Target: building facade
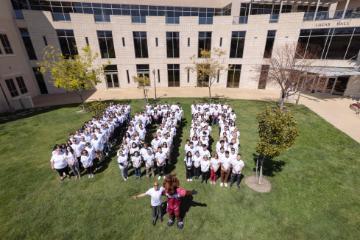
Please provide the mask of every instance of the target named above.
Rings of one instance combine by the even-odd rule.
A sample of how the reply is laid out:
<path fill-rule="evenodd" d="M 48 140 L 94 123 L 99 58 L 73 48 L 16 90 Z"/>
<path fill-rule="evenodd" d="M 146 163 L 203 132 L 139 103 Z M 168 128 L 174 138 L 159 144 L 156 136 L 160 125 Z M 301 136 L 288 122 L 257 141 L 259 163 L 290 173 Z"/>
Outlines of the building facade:
<path fill-rule="evenodd" d="M 197 74 L 188 69 L 192 65 L 191 56 L 200 57 L 199 50 L 219 48 L 225 51 L 223 64 L 230 67 L 225 71 L 219 72 L 214 87 L 266 89 L 277 88 L 275 84 L 267 81 L 267 73 L 269 69 L 269 60 L 274 50 L 286 44 L 302 44 L 304 51 L 316 52 L 311 59 L 313 68 L 309 73 L 313 79 L 301 87 L 308 91 L 352 96 L 360 94 L 360 83 L 359 72 L 356 68 L 360 47 L 360 0 L 294 0 L 290 1 L 256 0 L 202 0 L 198 1 L 186 0 L 151 0 L 147 1 L 135 0 L 84 0 L 73 1 L 67 0 L 58 1 L 36 0 L 3 0 L 0 12 L 0 110 L 19 109 L 31 106 L 31 97 L 41 94 L 50 94 L 64 91 L 54 87 L 49 76 L 44 76 L 38 71 L 37 64 L 41 58 L 45 47 L 51 45 L 56 47 L 66 56 L 79 54 L 84 46 L 89 45 L 93 51 L 99 53 L 98 64 L 111 64 L 106 67 L 103 81 L 95 87 L 99 89 L 128 88 L 138 87 L 132 77 L 138 75 L 148 75 L 152 83 L 159 87 L 200 87 L 204 84 L 197 79 Z"/>

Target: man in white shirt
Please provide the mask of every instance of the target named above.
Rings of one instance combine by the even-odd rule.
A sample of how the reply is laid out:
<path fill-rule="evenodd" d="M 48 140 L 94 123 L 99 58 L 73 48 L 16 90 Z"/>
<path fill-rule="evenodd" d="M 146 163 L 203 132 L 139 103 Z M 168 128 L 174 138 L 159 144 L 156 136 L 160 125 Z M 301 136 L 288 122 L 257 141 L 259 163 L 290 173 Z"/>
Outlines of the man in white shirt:
<path fill-rule="evenodd" d="M 155 158 L 157 166 L 157 173 L 159 174 L 158 179 L 160 180 L 162 176 L 164 176 L 166 164 L 166 157 L 167 157 L 165 153 L 163 152 L 161 147 L 158 147 L 158 149 L 155 155 Z"/>
<path fill-rule="evenodd" d="M 155 225 L 158 218 L 160 218 L 161 222 L 163 221 L 162 210 L 161 206 L 162 204 L 161 196 L 163 195 L 165 189 L 161 186 L 160 188 L 158 182 L 155 181 L 154 184 L 153 188 L 148 189 L 145 193 L 139 194 L 132 197 L 135 199 L 147 196 L 151 196 L 152 217 L 152 224 Z"/>
<path fill-rule="evenodd" d="M 237 188 L 240 188 L 240 184 L 242 176 L 242 169 L 243 169 L 245 165 L 243 161 L 241 158 L 240 154 L 238 155 L 236 160 L 232 162 L 232 172 L 230 184 L 230 186 L 231 188 L 233 184 L 236 180 L 237 184 Z"/>
<path fill-rule="evenodd" d="M 229 155 L 229 151 L 226 151 L 224 157 L 220 158 L 221 168 L 221 181 L 220 185 L 221 187 L 225 186 L 226 187 L 228 186 L 227 181 L 228 183 L 228 178 L 230 173 L 231 163 L 231 159 Z"/>

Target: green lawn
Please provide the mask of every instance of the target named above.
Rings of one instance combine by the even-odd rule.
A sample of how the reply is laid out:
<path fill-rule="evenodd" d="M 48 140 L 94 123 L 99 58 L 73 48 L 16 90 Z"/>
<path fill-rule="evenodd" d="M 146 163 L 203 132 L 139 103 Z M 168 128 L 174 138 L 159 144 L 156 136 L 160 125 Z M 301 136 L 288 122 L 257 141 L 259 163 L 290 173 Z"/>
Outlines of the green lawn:
<path fill-rule="evenodd" d="M 191 207 L 186 216 L 184 229 L 180 231 L 175 227 L 168 228 L 165 222 L 153 227 L 150 221 L 149 199 L 132 200 L 129 196 L 144 191 L 151 186 L 151 182 L 145 178 L 136 181 L 133 176 L 127 183 L 122 180 L 114 157 L 109 164 L 108 168 L 91 179 L 84 178 L 77 182 L 72 180 L 59 183 L 54 172 L 50 170 L 49 160 L 51 149 L 54 144 L 65 140 L 69 132 L 79 128 L 85 120 L 90 118 L 90 114 L 79 114 L 76 107 L 64 107 L 6 123 L 0 125 L 0 239 L 208 239 L 297 239 L 358 239 L 360 235 L 360 183 L 358 173 L 360 169 L 360 145 L 303 106 L 292 107 L 300 128 L 300 134 L 293 148 L 280 156 L 273 164 L 273 171 L 266 171 L 271 175 L 272 191 L 264 195 L 252 191 L 242 182 L 241 190 L 220 188 L 216 186 L 184 181 L 185 174 L 182 160 L 184 155 L 183 146 L 188 135 L 191 120 L 190 105 L 194 99 L 171 99 L 162 101 L 173 102 L 180 102 L 185 112 L 185 117 L 181 141 L 180 154 L 175 170 L 181 180 L 184 187 L 199 191 L 194 200 L 201 203 L 206 203 L 208 207 Z M 237 124 L 241 131 L 241 152 L 246 164 L 245 175 L 251 175 L 254 166 L 253 156 L 257 138 L 256 114 L 264 108 L 268 103 L 256 101 L 238 101 L 229 101 L 237 113 Z M 131 101 L 133 112 L 140 111 L 143 101 Z"/>

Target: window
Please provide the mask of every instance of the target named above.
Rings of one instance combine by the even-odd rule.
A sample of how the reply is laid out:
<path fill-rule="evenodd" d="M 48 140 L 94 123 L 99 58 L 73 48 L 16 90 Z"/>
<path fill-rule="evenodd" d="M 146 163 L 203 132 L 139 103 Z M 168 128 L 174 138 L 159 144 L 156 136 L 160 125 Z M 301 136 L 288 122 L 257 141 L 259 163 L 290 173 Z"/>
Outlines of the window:
<path fill-rule="evenodd" d="M 267 58 L 271 58 L 272 54 L 273 47 L 276 33 L 276 30 L 269 30 L 267 34 L 267 38 L 265 47 L 264 56 L 262 57 Z"/>
<path fill-rule="evenodd" d="M 111 22 L 110 15 L 96 14 L 94 14 L 94 21 L 97 22 Z"/>
<path fill-rule="evenodd" d="M 44 45 L 47 46 L 48 44 L 46 36 L 43 36 Z"/>
<path fill-rule="evenodd" d="M 147 36 L 146 32 L 133 32 L 134 45 L 135 51 L 135 57 L 138 58 L 148 58 L 148 53 L 147 40 Z"/>
<path fill-rule="evenodd" d="M 190 69 L 187 69 L 187 81 L 189 84 L 190 80 Z"/>
<path fill-rule="evenodd" d="M 269 65 L 262 65 L 261 68 L 260 76 L 258 85 L 258 89 L 265 89 L 266 87 L 267 80 L 268 76 L 269 69 Z"/>
<path fill-rule="evenodd" d="M 118 88 L 119 86 L 118 74 L 117 67 L 116 65 L 108 65 L 104 67 L 104 71 L 107 87 L 108 88 Z"/>
<path fill-rule="evenodd" d="M 27 88 L 23 79 L 23 77 L 19 76 L 20 77 L 16 77 L 16 81 L 18 85 L 19 91 L 20 89 L 21 94 L 24 94 L 28 92 Z"/>
<path fill-rule="evenodd" d="M 239 86 L 241 71 L 241 65 L 240 65 L 234 64 L 236 65 L 229 65 L 227 81 L 227 87 L 230 88 L 238 88 Z"/>
<path fill-rule="evenodd" d="M 126 70 L 127 80 L 128 84 L 130 84 L 130 81 L 129 70 Z"/>
<path fill-rule="evenodd" d="M 170 58 L 179 58 L 179 32 L 166 32 L 167 51 L 167 57 Z"/>
<path fill-rule="evenodd" d="M 125 46 L 125 39 L 126 38 L 122 37 L 122 44 L 124 48 Z"/>
<path fill-rule="evenodd" d="M 0 32 L 0 40 L 3 46 L 3 48 L 6 54 L 13 54 L 13 50 L 12 49 L 9 41 L 6 34 L 1 34 Z"/>
<path fill-rule="evenodd" d="M 69 58 L 75 55 L 78 55 L 78 53 L 75 39 L 73 30 L 66 30 L 60 29 L 62 30 L 56 30 L 58 36 L 59 42 L 61 49 L 62 53 L 65 58 Z"/>
<path fill-rule="evenodd" d="M 158 46 L 158 38 L 156 36 L 155 40 L 155 44 L 157 48 Z"/>
<path fill-rule="evenodd" d="M 300 31 L 300 35 L 298 41 L 297 49 L 297 53 L 304 58 L 319 59 L 356 59 L 358 55 L 360 48 L 360 28 L 358 27 L 356 28 L 344 28 L 316 29 L 304 29 Z"/>
<path fill-rule="evenodd" d="M 222 47 L 222 42 L 223 38 L 221 36 L 220 39 L 219 46 Z"/>
<path fill-rule="evenodd" d="M 211 51 L 211 40 L 212 32 L 199 32 L 198 53 L 198 57 L 201 57 L 201 52 L 202 50 Z"/>
<path fill-rule="evenodd" d="M 38 67 L 34 67 L 36 68 L 33 68 L 33 70 L 39 89 L 41 94 L 47 94 L 48 92 L 43 76 Z"/>
<path fill-rule="evenodd" d="M 220 78 L 219 80 L 220 76 L 220 70 L 218 70 L 217 73 L 217 83 L 219 83 L 219 82 Z"/>
<path fill-rule="evenodd" d="M 14 83 L 13 79 L 6 79 L 5 81 L 8 89 L 10 93 L 11 96 L 14 97 L 18 96 L 19 94 Z"/>
<path fill-rule="evenodd" d="M 110 31 L 97 31 L 97 33 L 99 44 L 101 56 L 103 58 L 115 58 L 115 51 L 113 41 L 112 32 Z"/>
<path fill-rule="evenodd" d="M 87 46 L 89 46 L 89 42 L 88 37 L 85 37 L 85 41 Z"/>
<path fill-rule="evenodd" d="M 52 15 L 53 21 L 71 21 L 70 15 L 69 13 L 61 12 L 52 12 Z"/>
<path fill-rule="evenodd" d="M 230 58 L 242 58 L 243 56 L 243 52 L 245 40 L 246 31 L 233 31 L 232 34 L 230 50 Z"/>
<path fill-rule="evenodd" d="M 19 28 L 22 39 L 29 58 L 31 60 L 37 60 L 37 59 L 30 36 L 28 30 L 25 28 Z"/>
<path fill-rule="evenodd" d="M 136 65 L 137 71 L 137 76 L 140 77 L 145 77 L 150 78 L 149 69 L 149 65 L 147 64 L 138 64 Z M 149 87 L 150 83 L 150 81 L 148 85 Z"/>
<path fill-rule="evenodd" d="M 180 65 L 178 64 L 169 64 L 167 65 L 168 71 L 168 87 L 179 87 L 180 85 Z"/>
<path fill-rule="evenodd" d="M 187 41 L 187 46 L 190 47 L 190 38 L 188 38 Z"/>
<path fill-rule="evenodd" d="M 158 83 L 160 83 L 160 71 L 161 70 L 157 69 L 158 79 Z"/>
<path fill-rule="evenodd" d="M 207 9 L 203 9 L 199 10 L 199 24 L 213 24 L 214 9 L 210 8 L 205 8 Z"/>

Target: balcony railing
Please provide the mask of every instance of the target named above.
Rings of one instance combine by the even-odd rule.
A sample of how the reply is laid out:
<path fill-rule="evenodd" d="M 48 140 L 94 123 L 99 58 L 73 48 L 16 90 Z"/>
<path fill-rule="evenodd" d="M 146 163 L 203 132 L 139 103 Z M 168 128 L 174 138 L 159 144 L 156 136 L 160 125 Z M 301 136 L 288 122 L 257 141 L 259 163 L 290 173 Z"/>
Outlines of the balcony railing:
<path fill-rule="evenodd" d="M 96 15 L 95 13 L 94 18 L 95 22 L 108 22 L 112 21 L 110 19 L 110 15 Z"/>
<path fill-rule="evenodd" d="M 180 18 L 178 17 L 165 17 L 165 23 L 168 24 L 179 24 L 180 22 Z"/>
<path fill-rule="evenodd" d="M 343 10 L 340 10 L 336 11 L 321 11 L 316 13 L 316 17 L 315 14 L 315 12 L 306 12 L 304 15 L 304 21 L 321 20 L 341 19 L 344 13 L 344 11 Z M 354 10 L 347 10 L 344 16 L 344 19 L 359 18 L 360 18 L 360 11 Z"/>
<path fill-rule="evenodd" d="M 131 17 L 132 23 L 146 23 L 146 16 L 133 16 Z"/>
<path fill-rule="evenodd" d="M 246 16 L 235 16 L 237 17 L 233 17 L 233 24 L 247 24 L 248 22 L 248 17 Z"/>

